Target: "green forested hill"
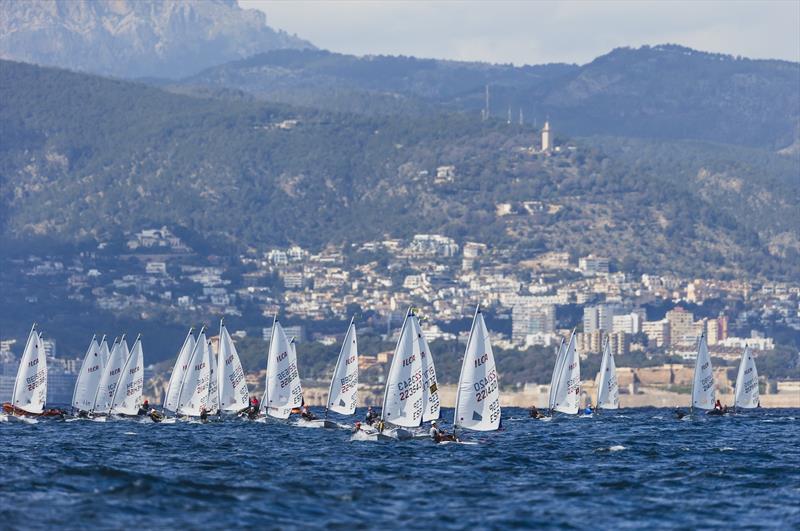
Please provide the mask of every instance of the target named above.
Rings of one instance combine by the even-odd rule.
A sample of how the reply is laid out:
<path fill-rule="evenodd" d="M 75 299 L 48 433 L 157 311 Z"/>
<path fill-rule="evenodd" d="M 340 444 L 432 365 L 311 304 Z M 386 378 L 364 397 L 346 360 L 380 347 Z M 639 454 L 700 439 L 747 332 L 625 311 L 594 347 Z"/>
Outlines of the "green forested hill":
<path fill-rule="evenodd" d="M 484 105 L 484 86 L 491 85 L 491 111 L 494 117 L 505 121 L 509 108 L 515 121 L 520 108 L 529 121 L 550 117 L 561 130 L 575 136 L 604 135 L 677 140 L 690 139 L 777 149 L 790 145 L 800 137 L 800 64 L 783 61 L 746 59 L 719 54 L 705 53 L 672 44 L 634 49 L 619 48 L 584 65 L 553 64 L 534 66 L 497 65 L 386 56 L 357 57 L 318 50 L 279 50 L 211 68 L 183 81 L 183 86 L 238 88 L 268 100 L 365 113 L 428 113 L 431 104 L 478 114 Z"/>
<path fill-rule="evenodd" d="M 173 94 L 149 86 L 11 62 L 0 62 L 0 194 L 3 237 L 8 241 L 43 239 L 58 243 L 116 239 L 121 233 L 164 224 L 191 234 L 210 249 L 219 251 L 292 242 L 317 249 L 325 244 L 432 232 L 504 246 L 520 259 L 548 249 L 604 253 L 625 269 L 716 275 L 762 274 L 782 278 L 798 274 L 798 160 L 767 151 L 691 141 L 654 142 L 608 137 L 564 138 L 559 141 L 575 146 L 552 158 L 531 154 L 524 149 L 539 142 L 532 127 L 476 120 L 472 113 L 442 112 L 407 116 L 331 112 L 234 98 L 215 99 Z M 437 165 L 456 165 L 455 183 L 434 184 Z M 527 215 L 523 203 L 536 200 L 551 205 L 551 214 Z M 511 215 L 495 215 L 500 203 L 509 203 Z"/>

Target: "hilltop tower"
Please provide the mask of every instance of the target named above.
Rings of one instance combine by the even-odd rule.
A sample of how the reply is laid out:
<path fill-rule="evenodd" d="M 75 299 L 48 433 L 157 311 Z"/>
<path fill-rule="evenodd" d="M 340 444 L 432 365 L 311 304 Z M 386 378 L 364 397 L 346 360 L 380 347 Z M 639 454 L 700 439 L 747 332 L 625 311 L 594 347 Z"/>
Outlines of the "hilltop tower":
<path fill-rule="evenodd" d="M 553 148 L 550 126 L 549 125 L 549 121 L 546 120 L 543 128 L 541 134 L 541 152 L 547 153 L 551 152 Z"/>

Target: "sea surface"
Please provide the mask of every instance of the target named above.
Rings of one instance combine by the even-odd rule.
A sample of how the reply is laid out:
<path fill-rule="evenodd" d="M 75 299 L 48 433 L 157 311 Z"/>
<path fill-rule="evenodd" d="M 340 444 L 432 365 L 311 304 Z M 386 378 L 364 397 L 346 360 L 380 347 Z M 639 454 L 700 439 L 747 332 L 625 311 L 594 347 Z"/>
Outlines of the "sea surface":
<path fill-rule="evenodd" d="M 548 422 L 529 419 L 523 409 L 503 409 L 503 432 L 465 434 L 463 438 L 478 444 L 435 444 L 430 441 L 350 442 L 350 431 L 304 428 L 292 421 L 153 424 L 129 419 L 105 423 L 45 421 L 36 424 L 0 423 L 0 529 L 62 528 L 230 528 L 497 528 L 720 528 L 769 527 L 787 529 L 800 528 L 800 410 L 765 409 L 734 416 L 677 420 L 671 410 L 648 408 L 607 413 L 595 418 L 558 417 Z M 452 418 L 452 410 L 444 410 L 443 417 Z"/>

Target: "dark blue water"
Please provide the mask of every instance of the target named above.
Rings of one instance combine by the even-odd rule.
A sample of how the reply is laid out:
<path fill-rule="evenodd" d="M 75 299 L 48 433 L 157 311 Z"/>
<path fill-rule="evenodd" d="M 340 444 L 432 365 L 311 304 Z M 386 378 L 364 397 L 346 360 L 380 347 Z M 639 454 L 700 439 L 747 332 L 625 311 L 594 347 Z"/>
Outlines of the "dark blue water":
<path fill-rule="evenodd" d="M 217 424 L 157 424 L 126 421 L 104 423 L 48 421 L 33 425 L 1 422 L 0 523 L 1 529 L 54 527 L 229 528 L 355 527 L 362 528 L 501 528 L 518 527 L 631 528 L 800 527 L 800 410 L 764 410 L 745 415 L 677 421 L 669 410 L 649 409 L 626 410 L 592 419 L 562 417 L 548 423 L 526 419 L 522 410 L 504 409 L 504 432 L 467 435 L 479 445 L 435 445 L 429 441 L 391 442 L 351 442 L 348 431 L 303 428 L 281 422 L 259 423 L 233 421 Z"/>

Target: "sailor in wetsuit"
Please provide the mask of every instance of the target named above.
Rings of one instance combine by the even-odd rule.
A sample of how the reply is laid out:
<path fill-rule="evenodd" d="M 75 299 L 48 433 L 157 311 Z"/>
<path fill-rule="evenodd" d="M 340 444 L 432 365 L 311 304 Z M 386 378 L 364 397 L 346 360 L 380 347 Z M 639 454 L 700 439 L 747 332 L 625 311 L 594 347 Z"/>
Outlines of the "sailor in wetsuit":
<path fill-rule="evenodd" d="M 208 418 L 208 412 L 205 407 L 201 407 L 200 412 L 200 420 L 203 422 L 207 422 Z"/>
<path fill-rule="evenodd" d="M 137 413 L 138 416 L 143 416 L 148 415 L 150 411 L 149 402 L 147 399 L 145 399 L 139 409 Z"/>
<path fill-rule="evenodd" d="M 368 409 L 366 416 L 365 421 L 366 424 L 371 426 L 378 419 L 378 415 L 376 414 L 371 406 L 369 406 Z"/>
<path fill-rule="evenodd" d="M 308 406 L 304 405 L 301 408 L 301 417 L 305 420 L 309 421 L 316 420 L 317 418 L 310 410 Z"/>
<path fill-rule="evenodd" d="M 540 419 L 544 417 L 544 416 L 538 409 L 535 405 L 532 405 L 529 410 L 529 414 L 531 418 L 538 419 Z"/>
<path fill-rule="evenodd" d="M 436 420 L 431 422 L 431 427 L 429 431 L 429 435 L 434 442 L 439 443 L 445 441 L 455 441 L 456 439 L 454 435 L 445 433 L 444 431 L 440 429 Z"/>

